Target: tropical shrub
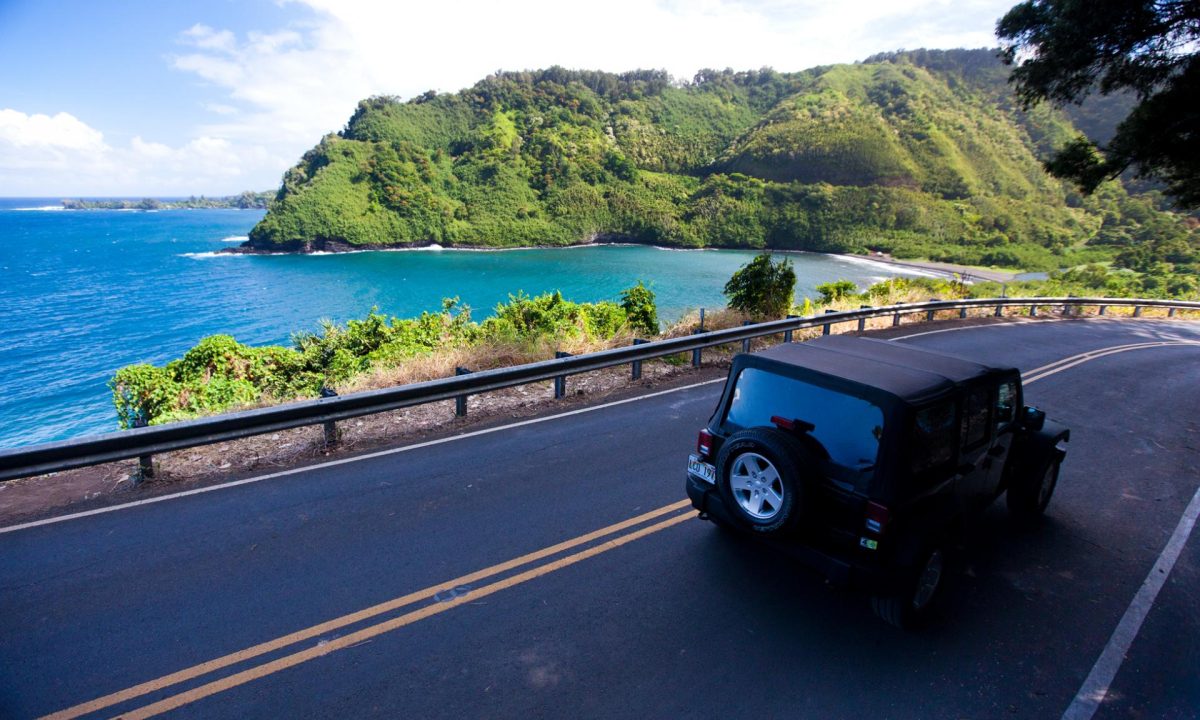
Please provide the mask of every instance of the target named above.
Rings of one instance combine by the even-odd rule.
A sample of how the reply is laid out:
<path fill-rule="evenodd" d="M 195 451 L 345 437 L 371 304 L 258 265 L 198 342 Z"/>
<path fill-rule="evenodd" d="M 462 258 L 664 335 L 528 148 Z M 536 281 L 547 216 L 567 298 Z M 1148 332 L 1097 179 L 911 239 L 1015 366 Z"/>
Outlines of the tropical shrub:
<path fill-rule="evenodd" d="M 840 280 L 832 282 L 817 285 L 816 289 L 821 295 L 820 301 L 826 304 L 841 300 L 857 293 L 858 289 L 856 284 L 847 280 Z"/>
<path fill-rule="evenodd" d="M 514 344 L 535 347 L 547 340 L 607 341 L 632 322 L 629 309 L 614 302 L 574 303 L 557 292 L 531 297 L 519 292 L 495 307 L 495 315 L 480 324 L 471 321 L 471 309 L 456 297 L 443 300 L 442 311 L 405 319 L 389 317 L 374 308 L 362 319 L 352 319 L 342 325 L 329 320 L 321 321 L 318 331 L 299 331 L 291 337 L 291 347 L 255 347 L 242 344 L 229 335 L 210 336 L 164 367 L 141 364 L 121 368 L 109 382 L 121 429 L 156 424 L 268 401 L 317 396 L 322 388 L 337 386 L 373 369 L 391 367 L 415 357 L 443 350 L 483 344 L 497 345 Z M 633 318 L 640 323 L 656 316 L 652 292 L 640 285 L 625 291 L 622 296 L 635 298 Z"/>
<path fill-rule="evenodd" d="M 791 308 L 796 276 L 789 259 L 783 258 L 776 262 L 769 253 L 762 253 L 749 263 L 736 271 L 724 287 L 724 292 L 732 308 L 760 318 L 777 318 L 785 316 Z"/>
<path fill-rule="evenodd" d="M 636 285 L 623 291 L 621 297 L 621 304 L 630 328 L 652 336 L 659 332 L 659 327 L 654 292 L 646 287 L 640 279 Z"/>

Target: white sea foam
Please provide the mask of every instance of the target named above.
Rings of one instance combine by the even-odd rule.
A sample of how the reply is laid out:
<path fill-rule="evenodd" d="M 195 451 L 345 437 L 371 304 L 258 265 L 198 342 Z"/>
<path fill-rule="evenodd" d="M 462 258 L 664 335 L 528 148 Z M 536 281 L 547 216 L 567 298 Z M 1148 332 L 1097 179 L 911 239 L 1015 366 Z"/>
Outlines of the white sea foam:
<path fill-rule="evenodd" d="M 241 235 L 243 236 L 232 236 L 226 237 L 221 239 L 221 242 L 244 242 L 249 240 L 248 236 Z"/>
<path fill-rule="evenodd" d="M 350 252 L 402 252 L 445 251 L 452 252 L 462 250 L 466 250 L 469 248 L 452 248 L 448 249 L 435 243 L 425 246 L 410 247 L 390 248 L 380 248 L 377 250 L 371 250 L 349 251 Z"/>
<path fill-rule="evenodd" d="M 61 211 L 66 209 L 61 205 L 50 205 L 46 206 L 14 208 L 12 209 L 16 211 Z"/>
<path fill-rule="evenodd" d="M 231 257 L 246 257 L 246 255 L 238 253 L 232 253 L 208 251 L 204 252 L 183 253 L 178 255 L 180 257 L 185 257 L 193 259 L 205 259 Z"/>
<path fill-rule="evenodd" d="M 904 264 L 895 264 L 866 257 L 851 255 L 830 255 L 837 259 L 848 263 L 864 265 L 879 269 L 887 268 L 893 272 L 900 274 L 936 278 L 944 278 L 953 276 L 952 271 L 941 271 L 933 269 L 926 269 Z"/>

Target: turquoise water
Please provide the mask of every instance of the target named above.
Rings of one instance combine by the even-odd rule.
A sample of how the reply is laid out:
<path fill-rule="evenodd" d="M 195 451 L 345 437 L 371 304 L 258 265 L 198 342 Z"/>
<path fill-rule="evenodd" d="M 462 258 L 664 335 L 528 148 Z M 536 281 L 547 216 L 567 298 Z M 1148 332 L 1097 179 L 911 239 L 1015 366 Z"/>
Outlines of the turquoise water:
<path fill-rule="evenodd" d="M 315 328 L 322 317 L 340 321 L 364 315 L 374 306 L 389 314 L 405 317 L 440 308 L 442 297 L 459 295 L 479 320 L 518 289 L 532 295 L 557 289 L 577 301 L 617 300 L 621 290 L 642 279 L 657 293 L 662 319 L 675 319 L 689 309 L 722 307 L 721 289 L 731 274 L 755 255 L 745 251 L 674 251 L 634 245 L 491 252 L 432 250 L 304 256 L 248 256 L 215 254 L 243 239 L 263 212 L 235 210 L 117 211 L 48 211 L 57 199 L 0 199 L 0 448 L 116 430 L 116 421 L 106 382 L 118 367 L 137 362 L 162 363 L 180 355 L 206 335 L 225 332 L 248 344 L 286 343 L 292 331 Z M 797 296 L 815 295 L 815 284 L 843 278 L 865 285 L 896 274 L 891 268 L 860 260 L 796 253 Z"/>

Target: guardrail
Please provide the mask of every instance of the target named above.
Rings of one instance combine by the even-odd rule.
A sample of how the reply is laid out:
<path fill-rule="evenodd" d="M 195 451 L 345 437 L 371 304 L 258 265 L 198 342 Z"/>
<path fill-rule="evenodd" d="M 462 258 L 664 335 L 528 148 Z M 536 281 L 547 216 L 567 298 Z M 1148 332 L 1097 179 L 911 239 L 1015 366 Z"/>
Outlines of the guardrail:
<path fill-rule="evenodd" d="M 1165 308 L 1172 317 L 1177 310 L 1200 311 L 1200 302 L 1106 298 L 1043 297 L 1037 298 L 989 298 L 958 300 L 932 300 L 928 302 L 863 308 L 814 316 L 795 317 L 611 349 L 583 355 L 564 357 L 512 367 L 487 370 L 397 387 L 303 401 L 152 427 L 146 427 L 0 451 L 0 481 L 140 457 L 145 468 L 151 455 L 304 426 L 317 425 L 521 385 L 632 363 L 636 373 L 642 361 L 692 351 L 694 363 L 702 349 L 742 341 L 744 348 L 752 338 L 781 334 L 789 342 L 794 331 L 821 326 L 828 335 L 833 325 L 854 322 L 861 331 L 867 319 L 891 316 L 896 326 L 904 315 L 923 314 L 928 321 L 941 311 L 959 311 L 959 317 L 966 317 L 970 309 L 993 308 L 997 317 L 1010 307 L 1029 308 L 1032 316 L 1044 307 L 1076 308 L 1097 306 L 1102 316 L 1111 307 L 1134 307 L 1133 316 L 1140 316 L 1142 308 Z"/>

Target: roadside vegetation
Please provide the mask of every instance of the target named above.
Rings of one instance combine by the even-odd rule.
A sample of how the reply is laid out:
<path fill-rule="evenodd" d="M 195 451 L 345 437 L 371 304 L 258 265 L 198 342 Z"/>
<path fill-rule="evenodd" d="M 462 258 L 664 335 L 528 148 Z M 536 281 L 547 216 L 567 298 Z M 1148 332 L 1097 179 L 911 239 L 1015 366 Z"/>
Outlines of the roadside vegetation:
<path fill-rule="evenodd" d="M 584 353 L 630 343 L 634 338 L 657 339 L 687 335 L 700 326 L 695 312 L 664 328 L 660 327 L 653 291 L 640 282 L 622 292 L 619 302 L 576 303 L 556 292 L 533 297 L 517 292 L 480 323 L 472 320 L 471 309 L 456 298 L 444 299 L 441 310 L 406 319 L 390 317 L 374 308 L 363 318 L 339 324 L 324 320 L 318 330 L 294 333 L 290 346 L 250 347 L 225 334 L 207 337 L 178 359 L 161 366 L 138 364 L 121 368 L 109 382 L 121 429 L 152 425 L 232 410 L 318 396 L 323 392 L 348 392 L 391 386 L 453 375 L 457 366 L 477 370 L 515 365 L 553 357 L 556 351 Z M 1086 296 L 1184 298 L 1200 300 L 1195 253 L 1187 261 L 1173 264 L 1157 261 L 1144 271 L 1093 265 L 1052 273 L 1047 280 L 967 284 L 954 279 L 895 278 L 862 289 L 846 279 L 818 285 L 816 297 L 794 297 L 795 275 L 788 260 L 763 253 L 735 272 L 724 289 L 730 306 L 707 314 L 704 328 L 710 330 L 736 326 L 747 320 L 775 319 L 790 314 L 810 316 L 827 310 L 955 298 L 1009 296 Z"/>
<path fill-rule="evenodd" d="M 121 368 L 109 382 L 121 429 L 152 425 L 234 409 L 317 396 L 322 392 L 352 386 L 361 388 L 364 374 L 385 374 L 394 384 L 453 374 L 454 363 L 478 370 L 552 357 L 555 350 L 578 352 L 606 347 L 658 332 L 654 293 L 640 282 L 622 293 L 621 302 L 575 303 L 556 292 L 530 297 L 520 292 L 494 308 L 494 314 L 481 322 L 472 321 L 470 308 L 455 298 L 444 299 L 442 310 L 405 319 L 388 316 L 373 309 L 366 317 L 341 324 L 323 321 L 319 330 L 294 333 L 290 346 L 246 346 L 228 335 L 207 336 L 180 358 L 161 366 L 137 364 Z M 441 362 L 429 361 L 436 354 Z"/>

